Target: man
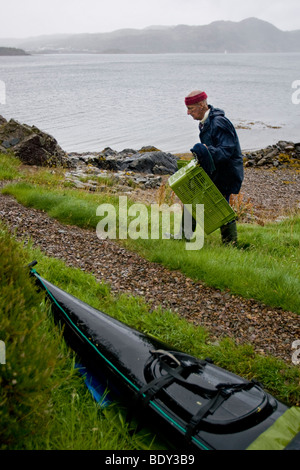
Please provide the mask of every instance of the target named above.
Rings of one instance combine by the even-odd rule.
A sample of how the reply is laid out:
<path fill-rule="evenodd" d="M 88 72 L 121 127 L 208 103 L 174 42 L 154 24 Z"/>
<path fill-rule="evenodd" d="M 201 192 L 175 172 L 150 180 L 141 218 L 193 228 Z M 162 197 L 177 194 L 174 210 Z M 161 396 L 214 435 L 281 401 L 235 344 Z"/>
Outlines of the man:
<path fill-rule="evenodd" d="M 244 175 L 243 166 L 243 160 L 239 140 L 237 134 L 233 125 L 225 115 L 223 110 L 215 108 L 207 103 L 207 95 L 204 91 L 194 90 L 185 99 L 188 114 L 195 120 L 199 120 L 200 140 L 201 143 L 196 144 L 191 150 L 196 156 L 199 162 L 228 202 L 231 194 L 238 194 L 240 190 Z M 235 221 L 221 227 L 221 234 L 223 243 L 237 243 L 237 227 Z"/>

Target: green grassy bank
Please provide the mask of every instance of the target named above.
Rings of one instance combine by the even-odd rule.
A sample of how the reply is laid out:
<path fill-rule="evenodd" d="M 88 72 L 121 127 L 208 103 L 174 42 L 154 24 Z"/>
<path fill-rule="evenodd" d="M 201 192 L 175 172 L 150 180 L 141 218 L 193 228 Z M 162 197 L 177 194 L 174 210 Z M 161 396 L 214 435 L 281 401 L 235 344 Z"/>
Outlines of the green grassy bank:
<path fill-rule="evenodd" d="M 300 256 L 300 215 L 296 215 L 277 223 L 270 223 L 264 226 L 252 224 L 239 224 L 239 241 L 242 246 L 248 246 L 247 250 L 222 246 L 219 231 L 205 237 L 203 249 L 187 251 L 185 241 L 158 239 L 129 238 L 120 241 L 130 249 L 138 252 L 147 259 L 164 265 L 170 269 L 179 270 L 193 279 L 202 281 L 211 286 L 222 289 L 230 289 L 232 293 L 247 298 L 253 298 L 271 306 L 300 313 L 300 276 L 299 272 Z M 102 218 L 96 215 L 97 207 L 102 204 L 110 204 L 115 208 L 117 220 L 116 232 L 118 236 L 119 218 L 119 201 L 117 197 L 63 188 L 49 188 L 26 183 L 18 183 L 6 186 L 2 193 L 14 196 L 21 204 L 43 210 L 61 222 L 87 228 L 95 229 Z M 149 232 L 151 231 L 150 218 L 150 206 L 148 209 Z M 128 200 L 128 209 L 134 203 Z"/>
<path fill-rule="evenodd" d="M 97 308 L 142 331 L 151 333 L 166 342 L 198 357 L 211 357 L 215 363 L 249 379 L 256 378 L 277 398 L 291 405 L 299 403 L 300 397 L 299 385 L 300 371 L 296 366 L 288 366 L 281 361 L 271 357 L 263 357 L 254 353 L 251 346 L 236 346 L 233 341 L 225 339 L 217 346 L 210 343 L 208 333 L 203 328 L 194 326 L 171 312 L 158 310 L 150 312 L 147 306 L 139 299 L 122 295 L 118 297 L 112 296 L 107 285 L 98 283 L 93 276 L 80 270 L 67 267 L 63 262 L 46 257 L 37 250 L 20 245 L 1 227 L 0 234 L 0 256 L 3 261 L 0 270 L 1 293 L 0 308 L 0 339 L 6 343 L 6 364 L 0 365 L 1 370 L 0 381 L 1 418 L 0 449 L 125 449 L 160 448 L 161 444 L 156 439 L 151 445 L 154 435 L 145 431 L 136 434 L 124 420 L 124 415 L 116 405 L 101 411 L 92 398 L 75 368 L 75 357 L 65 344 L 60 332 L 54 324 L 42 294 L 37 293 L 24 266 L 33 259 L 38 259 L 38 270 L 44 277 Z"/>
<path fill-rule="evenodd" d="M 300 405 L 300 368 L 272 357 L 259 356 L 250 345 L 238 346 L 232 340 L 224 339 L 217 345 L 210 341 L 209 332 L 182 319 L 172 312 L 159 309 L 152 312 L 141 299 L 122 295 L 113 297 L 107 285 L 98 283 L 92 275 L 66 266 L 63 262 L 44 256 L 40 251 L 18 243 L 0 224 L 0 340 L 6 344 L 6 364 L 0 364 L 0 449 L 7 449 L 158 449 L 162 444 L 147 430 L 137 432 L 126 422 L 120 404 L 103 410 L 93 401 L 75 367 L 75 357 L 65 344 L 60 331 L 54 325 L 49 308 L 42 295 L 37 293 L 24 267 L 34 259 L 38 259 L 38 270 L 43 277 L 86 302 L 135 328 L 152 334 L 173 346 L 200 358 L 211 357 L 216 364 L 248 379 L 257 379 L 274 396 L 289 405 Z M 261 300 L 266 303 L 299 313 L 299 270 L 300 216 L 294 216 L 277 224 L 269 224 L 263 227 L 249 224 L 239 225 L 241 243 L 249 243 L 249 248 L 244 250 L 222 246 L 218 232 L 208 236 L 202 250 L 187 252 L 184 241 L 129 239 L 121 242 L 131 249 L 138 251 L 147 258 L 183 272 L 189 276 L 220 288 L 229 288 L 234 293 Z M 95 229 L 99 220 L 95 212 L 99 204 L 112 203 L 118 215 L 118 198 L 106 195 L 75 191 L 65 187 L 62 173 L 43 169 L 32 175 L 22 168 L 17 160 L 0 157 L 0 179 L 11 180 L 19 177 L 20 183 L 6 186 L 4 192 L 12 195 L 23 204 L 44 210 L 62 222 Z"/>
<path fill-rule="evenodd" d="M 80 296 L 100 307 L 104 298 L 107 303 L 110 296 L 108 286 L 98 285 L 92 276 L 68 268 L 62 263 L 44 256 L 39 251 L 24 247 L 18 243 L 0 226 L 0 340 L 4 342 L 6 347 L 6 364 L 0 364 L 0 450 L 62 450 L 86 450 L 101 449 L 130 450 L 160 448 L 154 435 L 147 430 L 137 433 L 132 426 L 125 422 L 125 414 L 120 406 L 113 405 L 102 410 L 93 400 L 75 366 L 75 355 L 65 344 L 60 330 L 55 326 L 48 306 L 45 302 L 43 294 L 37 292 L 24 266 L 35 256 L 40 262 L 42 271 L 65 288 L 72 287 Z"/>

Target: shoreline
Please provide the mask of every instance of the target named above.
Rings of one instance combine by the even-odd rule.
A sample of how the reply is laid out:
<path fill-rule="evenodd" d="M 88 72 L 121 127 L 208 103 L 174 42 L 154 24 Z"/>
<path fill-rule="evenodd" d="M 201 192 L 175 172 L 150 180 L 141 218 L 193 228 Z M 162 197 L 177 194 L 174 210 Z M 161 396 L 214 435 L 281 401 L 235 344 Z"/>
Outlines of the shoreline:
<path fill-rule="evenodd" d="M 275 144 L 271 144 L 266 147 L 253 150 L 242 151 L 245 166 L 265 166 L 300 168 L 300 142 L 295 143 L 291 141 L 281 140 Z M 192 158 L 192 152 L 165 152 L 152 145 L 147 145 L 138 150 L 126 148 L 120 151 L 115 150 L 110 147 L 106 147 L 102 151 L 88 152 L 67 152 L 67 156 L 72 159 L 79 159 L 86 162 L 86 164 L 95 164 L 98 159 L 104 159 L 114 156 L 117 160 L 119 157 L 141 155 L 152 152 L 160 152 L 165 155 L 170 155 L 175 157 L 179 160 L 188 160 Z"/>

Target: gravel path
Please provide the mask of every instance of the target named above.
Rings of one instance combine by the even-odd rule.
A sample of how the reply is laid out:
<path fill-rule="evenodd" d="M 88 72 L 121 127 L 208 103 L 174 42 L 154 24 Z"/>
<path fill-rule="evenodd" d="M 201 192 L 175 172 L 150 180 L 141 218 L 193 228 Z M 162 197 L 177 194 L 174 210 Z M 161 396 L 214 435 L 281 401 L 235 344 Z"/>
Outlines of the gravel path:
<path fill-rule="evenodd" d="M 100 280 L 110 284 L 114 293 L 127 293 L 137 296 L 141 296 L 154 308 L 159 305 L 171 309 L 195 324 L 205 326 L 209 331 L 213 342 L 225 336 L 234 338 L 238 344 L 251 343 L 257 353 L 266 355 L 271 354 L 291 364 L 292 350 L 292 342 L 300 337 L 300 317 L 296 314 L 269 307 L 252 299 L 246 300 L 227 291 L 222 291 L 208 287 L 200 282 L 196 282 L 175 271 L 171 272 L 157 264 L 149 262 L 138 255 L 127 250 L 110 240 L 98 240 L 95 231 L 64 225 L 48 217 L 44 212 L 24 207 L 16 202 L 13 198 L 0 194 L 0 217 L 16 235 L 20 239 L 31 238 L 34 244 L 50 256 L 62 259 L 69 265 L 92 273 Z M 300 194 L 300 173 L 289 171 L 272 172 L 265 170 L 247 169 L 242 191 L 247 199 L 251 198 L 254 211 L 269 218 L 275 218 L 299 206 Z"/>

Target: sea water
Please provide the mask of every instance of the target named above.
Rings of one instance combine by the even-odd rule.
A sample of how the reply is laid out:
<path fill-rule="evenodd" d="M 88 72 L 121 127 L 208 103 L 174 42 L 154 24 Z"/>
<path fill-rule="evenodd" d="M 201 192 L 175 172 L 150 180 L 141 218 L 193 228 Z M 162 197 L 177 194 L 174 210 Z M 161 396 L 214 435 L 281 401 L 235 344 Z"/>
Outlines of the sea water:
<path fill-rule="evenodd" d="M 198 123 L 185 113 L 184 97 L 191 91 L 197 89 L 205 90 L 210 104 L 223 110 L 236 127 L 243 150 L 262 148 L 282 140 L 300 142 L 300 105 L 295 97 L 300 80 L 300 53 L 244 54 L 210 54 L 42 54 L 14 57 L 0 57 L 0 81 L 4 95 L 0 101 L 0 114 L 7 119 L 13 118 L 23 123 L 34 125 L 55 137 L 61 147 L 68 152 L 95 152 L 110 147 L 118 151 L 128 148 L 139 149 L 143 146 L 151 145 L 167 152 L 188 152 L 193 145 L 199 141 Z"/>

